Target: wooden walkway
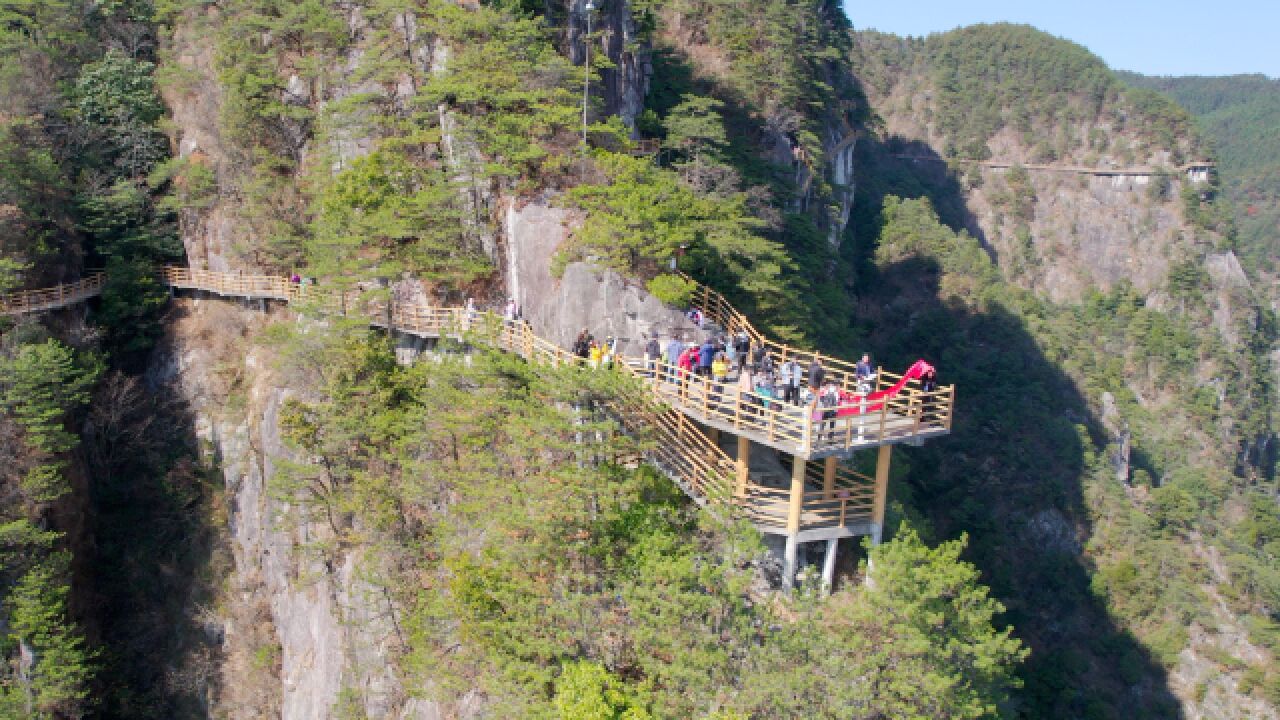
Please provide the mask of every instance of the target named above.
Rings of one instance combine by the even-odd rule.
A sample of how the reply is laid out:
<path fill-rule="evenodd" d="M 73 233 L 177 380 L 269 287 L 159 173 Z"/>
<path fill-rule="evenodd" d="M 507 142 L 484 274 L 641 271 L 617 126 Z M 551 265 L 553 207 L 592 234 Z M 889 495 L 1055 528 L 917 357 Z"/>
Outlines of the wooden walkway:
<path fill-rule="evenodd" d="M 94 272 L 77 281 L 48 288 L 18 292 L 6 295 L 0 295 L 0 316 L 14 316 L 49 311 L 73 305 L 101 295 L 106 279 L 105 272 Z"/>
<path fill-rule="evenodd" d="M 788 518 L 790 489 L 766 478 L 750 476 L 738 462 L 724 452 L 709 434 L 720 429 L 787 453 L 806 464 L 803 507 L 797 522 L 800 541 L 865 534 L 877 515 L 875 479 L 840 468 L 831 474 L 818 459 L 847 457 L 856 450 L 903 442 L 914 443 L 950 432 L 954 386 L 924 393 L 914 382 L 873 412 L 862 412 L 828 421 L 813 422 L 808 410 L 765 398 L 741 398 L 732 385 L 720 386 L 702 377 L 688 377 L 677 383 L 675 369 L 661 364 L 652 369 L 640 358 L 621 358 L 615 368 L 636 378 L 636 389 L 613 400 L 609 408 L 627 431 L 653 439 L 646 458 L 698 503 L 711 509 L 723 509 L 747 517 L 763 532 L 785 534 L 797 524 Z M 452 338 L 512 352 L 536 364 L 559 366 L 585 365 L 583 360 L 534 333 L 526 322 L 509 323 L 491 312 L 389 302 L 374 292 L 353 289 L 342 291 L 294 283 L 284 277 L 235 274 L 170 267 L 161 270 L 162 283 L 175 290 L 188 289 L 225 296 L 286 302 L 301 310 L 363 318 L 370 325 L 424 338 Z M 790 358 L 805 364 L 816 357 L 835 381 L 848 389 L 854 387 L 852 363 L 780 344 L 764 337 L 719 294 L 701 285 L 696 296 L 707 322 L 729 332 L 745 331 L 780 363 Z M 16 315 L 65 307 L 100 294 L 105 278 L 99 272 L 77 283 L 0 297 L 0 314 Z M 897 381 L 900 377 L 881 370 L 875 384 L 878 390 Z"/>

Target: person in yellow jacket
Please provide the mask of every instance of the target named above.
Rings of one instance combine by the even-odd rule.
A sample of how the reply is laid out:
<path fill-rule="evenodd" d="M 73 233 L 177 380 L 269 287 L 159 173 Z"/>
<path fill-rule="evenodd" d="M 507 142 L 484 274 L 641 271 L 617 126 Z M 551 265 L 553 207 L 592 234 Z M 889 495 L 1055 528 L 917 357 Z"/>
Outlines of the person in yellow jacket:
<path fill-rule="evenodd" d="M 718 383 L 723 383 L 727 380 L 727 376 L 729 369 L 729 361 L 724 353 L 718 353 L 712 363 L 711 368 L 713 379 Z"/>
<path fill-rule="evenodd" d="M 601 345 L 593 342 L 590 347 L 589 354 L 589 362 L 591 369 L 599 368 L 600 366 L 604 351 Z"/>

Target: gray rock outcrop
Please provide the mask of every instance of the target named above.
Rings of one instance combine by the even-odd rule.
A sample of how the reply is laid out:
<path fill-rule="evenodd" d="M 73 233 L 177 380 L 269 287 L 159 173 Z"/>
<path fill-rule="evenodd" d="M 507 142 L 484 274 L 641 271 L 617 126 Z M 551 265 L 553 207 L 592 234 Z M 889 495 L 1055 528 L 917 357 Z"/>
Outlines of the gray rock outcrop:
<path fill-rule="evenodd" d="M 506 208 L 505 225 L 507 264 L 505 272 L 509 294 L 521 305 L 525 318 L 539 334 L 568 349 L 580 330 L 586 328 L 600 341 L 611 335 L 618 340 L 618 350 L 627 355 L 641 355 L 645 334 L 657 334 L 664 339 L 676 336 L 689 341 L 702 339 L 702 332 L 685 318 L 683 311 L 663 304 L 636 282 L 624 278 L 617 273 L 580 262 L 570 263 L 560 278 L 552 277 L 551 266 L 556 250 L 568 238 L 572 217 L 569 212 L 541 202 L 529 203 L 522 207 L 512 200 Z"/>

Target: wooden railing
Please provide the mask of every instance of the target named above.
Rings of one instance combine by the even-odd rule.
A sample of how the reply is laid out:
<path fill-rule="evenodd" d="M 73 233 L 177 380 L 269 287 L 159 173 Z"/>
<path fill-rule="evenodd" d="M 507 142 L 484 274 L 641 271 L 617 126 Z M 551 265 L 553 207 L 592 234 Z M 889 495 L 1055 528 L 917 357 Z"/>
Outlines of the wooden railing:
<path fill-rule="evenodd" d="M 81 302 L 101 294 L 107 278 L 103 272 L 93 272 L 78 281 L 47 288 L 17 292 L 0 296 L 0 315 L 16 315 L 53 310 Z"/>
<path fill-rule="evenodd" d="M 799 528 L 800 532 L 874 522 L 875 480 L 871 477 L 839 466 L 829 481 L 825 478 L 823 464 L 818 462 L 808 462 L 805 468 L 805 490 Z M 786 529 L 789 506 L 789 487 L 768 486 L 752 483 L 746 487 L 742 506 L 755 525 Z"/>
<path fill-rule="evenodd" d="M 736 382 L 718 382 L 711 378 L 693 374 L 661 361 L 646 362 L 638 358 L 627 358 L 624 363 L 635 373 L 642 375 L 657 395 L 703 423 L 803 457 L 843 453 L 849 450 L 947 433 L 950 429 L 954 387 L 947 387 L 927 392 L 909 385 L 899 393 L 876 402 L 858 402 L 832 407 L 792 404 L 781 398 L 763 395 L 757 390 L 741 391 Z"/>
<path fill-rule="evenodd" d="M 706 423 L 801 456 L 830 454 L 949 432 L 955 387 L 944 387 L 928 393 L 912 382 L 898 394 L 875 404 L 823 408 L 837 418 L 815 420 L 812 407 L 799 407 L 752 392 L 743 397 L 732 383 L 716 383 L 711 379 L 683 373 L 674 366 L 655 362 L 655 372 L 648 372 L 641 357 L 623 357 L 620 362 L 631 373 L 648 380 L 658 398 L 683 413 Z M 162 277 L 168 285 L 242 297 L 268 297 L 339 314 L 363 316 L 372 324 L 435 337 L 460 337 L 479 321 L 504 328 L 502 332 L 526 332 L 511 328 L 530 328 L 525 323 L 502 324 L 491 313 L 468 313 L 460 307 L 439 307 L 388 301 L 380 288 L 322 288 L 271 275 L 247 275 L 165 267 Z M 846 361 L 769 341 L 718 292 L 700 285 L 699 294 L 705 317 L 730 332 L 744 331 L 780 363 L 790 358 L 805 364 L 816 357 L 833 380 L 851 392 L 856 386 L 854 366 Z M 527 338 L 497 337 L 498 346 L 526 357 L 579 364 L 577 357 L 528 331 Z M 873 389 L 883 389 L 902 377 L 879 369 Z"/>
<path fill-rule="evenodd" d="M 907 381 L 903 390 L 869 415 L 860 412 L 839 417 L 831 430 L 820 438 L 815 435 L 812 444 L 805 446 L 808 452 L 832 450 L 840 446 L 851 448 L 856 444 L 900 440 L 926 433 L 945 433 L 951 430 L 955 391 L 954 384 L 925 392 L 918 380 Z M 834 382 L 843 392 L 853 394 L 860 388 L 855 363 L 811 350 L 800 349 L 768 338 L 756 329 L 749 320 L 719 293 L 685 275 L 685 279 L 698 285 L 691 303 L 702 311 L 704 324 L 713 324 L 731 335 L 744 331 L 751 340 L 752 348 L 763 347 L 778 368 L 790 359 L 805 369 L 816 359 L 823 368 L 827 379 Z M 874 378 L 869 382 L 871 392 L 893 387 L 903 376 L 877 367 Z"/>

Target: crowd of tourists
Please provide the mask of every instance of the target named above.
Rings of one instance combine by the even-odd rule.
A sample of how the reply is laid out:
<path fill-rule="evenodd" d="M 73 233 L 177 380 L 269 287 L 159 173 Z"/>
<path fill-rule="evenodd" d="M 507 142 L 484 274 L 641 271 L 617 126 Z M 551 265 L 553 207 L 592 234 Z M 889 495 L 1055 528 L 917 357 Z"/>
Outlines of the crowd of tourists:
<path fill-rule="evenodd" d="M 599 342 L 587 329 L 583 328 L 578 335 L 573 344 L 571 350 L 574 355 L 584 360 L 590 368 L 608 368 L 613 366 L 618 358 L 617 347 L 619 342 L 611 335 Z"/>
<path fill-rule="evenodd" d="M 865 428 L 862 419 L 878 410 L 910 380 L 917 380 L 925 392 L 936 390 L 936 370 L 922 359 L 894 384 L 879 383 L 879 372 L 868 354 L 863 354 L 854 367 L 852 375 L 830 374 L 816 355 L 806 360 L 776 355 L 765 344 L 745 331 L 727 334 L 702 327 L 701 314 L 691 310 L 689 317 L 699 332 L 707 331 L 701 342 L 691 341 L 677 332 L 665 338 L 649 333 L 642 335 L 643 363 L 641 374 L 683 396 L 697 398 L 718 411 L 730 408 L 747 417 L 768 413 L 787 412 L 814 423 L 815 437 L 833 441 L 839 417 L 856 416 L 849 428 L 861 437 Z M 591 368 L 611 368 L 625 361 L 618 353 L 619 340 L 610 335 L 599 341 L 587 328 L 580 330 L 572 346 L 572 352 Z"/>
<path fill-rule="evenodd" d="M 805 362 L 792 358 L 780 360 L 761 342 L 753 340 L 746 331 L 735 333 L 708 333 L 702 342 L 689 342 L 676 334 L 664 340 L 655 334 L 643 334 L 643 375 L 668 384 L 679 392 L 696 385 L 709 394 L 709 403 L 720 408 L 728 395 L 734 395 L 743 412 L 755 413 L 758 409 L 809 408 L 816 419 L 835 420 L 835 408 L 854 406 L 874 389 L 878 371 L 865 353 L 854 369 L 855 391 L 847 392 L 832 378 L 816 356 Z M 584 327 L 573 342 L 572 352 L 593 368 L 610 367 L 618 362 L 617 340 L 611 335 L 600 342 Z M 726 392 L 730 386 L 735 392 Z"/>

